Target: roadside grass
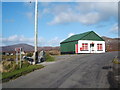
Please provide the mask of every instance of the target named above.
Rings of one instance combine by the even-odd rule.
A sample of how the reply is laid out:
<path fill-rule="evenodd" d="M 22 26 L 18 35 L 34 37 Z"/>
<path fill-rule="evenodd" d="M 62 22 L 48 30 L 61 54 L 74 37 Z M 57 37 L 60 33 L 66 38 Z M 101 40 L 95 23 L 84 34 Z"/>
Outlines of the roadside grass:
<path fill-rule="evenodd" d="M 116 57 L 115 57 L 112 62 L 115 64 L 120 64 L 120 62 L 118 58 Z"/>
<path fill-rule="evenodd" d="M 55 61 L 55 58 L 49 54 L 47 52 L 45 56 L 46 62 L 50 62 Z"/>
<path fill-rule="evenodd" d="M 22 68 L 19 68 L 19 63 L 17 66 L 15 62 L 13 65 L 9 66 L 10 68 L 7 67 L 7 70 L 8 69 L 12 68 L 11 72 L 9 69 L 7 72 L 2 72 L 2 82 L 6 82 L 12 79 L 14 79 L 21 76 L 31 72 L 35 70 L 43 68 L 45 66 L 39 65 L 31 65 L 25 61 L 23 62 L 22 63 Z M 6 68 L 6 67 L 2 67 L 5 68 Z M 17 67 L 14 67 L 15 66 Z"/>
<path fill-rule="evenodd" d="M 44 67 L 43 65 L 31 65 L 25 60 L 21 62 L 22 64 L 21 65 L 21 69 L 20 67 L 20 63 L 19 61 L 17 65 L 15 61 L 10 61 L 4 60 L 6 61 L 1 61 L 1 67 L 0 65 L 1 69 L 0 72 L 2 72 L 1 76 L 2 75 L 2 77 L 0 79 L 3 81 L 1 82 L 6 82 L 13 79 L 17 79 L 16 78 L 31 72 L 35 70 L 40 69 Z M 50 62 L 55 61 L 55 60 L 54 56 L 53 56 L 48 53 L 47 52 L 45 56 L 46 62 Z"/>
<path fill-rule="evenodd" d="M 10 60 L 8 59 L 12 60 L 15 60 L 15 57 L 17 56 L 13 55 L 2 55 L 2 60 Z"/>

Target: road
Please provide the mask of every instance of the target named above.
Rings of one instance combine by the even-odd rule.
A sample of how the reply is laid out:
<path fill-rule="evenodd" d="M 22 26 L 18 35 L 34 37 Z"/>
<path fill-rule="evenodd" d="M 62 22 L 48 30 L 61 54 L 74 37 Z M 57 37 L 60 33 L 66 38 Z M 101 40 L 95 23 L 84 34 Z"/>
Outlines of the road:
<path fill-rule="evenodd" d="M 45 68 L 38 70 L 35 71 L 24 76 L 22 76 L 14 80 L 12 80 L 6 83 L 3 83 L 3 88 L 109 88 L 110 86 L 109 81 L 108 83 L 107 75 L 109 70 L 107 69 L 103 69 L 102 67 L 110 65 L 113 58 L 118 55 L 118 52 L 106 52 L 108 53 L 96 54 L 85 54 L 71 55 L 67 55 L 57 56 L 57 61 L 54 63 L 48 64 Z"/>

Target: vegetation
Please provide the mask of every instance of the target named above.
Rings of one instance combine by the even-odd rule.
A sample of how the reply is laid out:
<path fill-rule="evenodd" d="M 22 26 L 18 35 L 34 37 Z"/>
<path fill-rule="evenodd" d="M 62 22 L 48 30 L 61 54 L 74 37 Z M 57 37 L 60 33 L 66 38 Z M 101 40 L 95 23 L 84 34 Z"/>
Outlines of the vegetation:
<path fill-rule="evenodd" d="M 55 61 L 55 58 L 48 53 L 46 53 L 45 58 L 47 62 Z"/>
<path fill-rule="evenodd" d="M 2 55 L 2 60 L 11 60 L 11 61 L 15 60 L 15 57 L 17 56 L 13 55 Z"/>
<path fill-rule="evenodd" d="M 112 62 L 116 64 L 120 64 L 120 62 L 118 58 L 116 57 L 115 57 Z"/>
<path fill-rule="evenodd" d="M 5 59 L 2 61 L 1 62 L 0 67 L 0 71 L 2 74 L 2 78 L 1 78 L 3 82 L 10 81 L 8 80 L 14 79 L 20 76 L 24 75 L 37 69 L 43 68 L 45 66 L 39 65 L 30 65 L 30 63 L 26 60 L 22 61 L 21 64 L 21 69 L 20 67 L 20 63 L 19 61 L 17 65 L 15 59 L 15 55 L 11 55 L 13 56 L 9 55 L 9 56 L 4 55 L 1 57 Z M 46 61 L 48 62 L 55 61 L 54 57 L 48 53 L 46 53 L 45 56 Z M 32 54 L 33 53 L 28 53 L 27 56 L 31 56 Z M 12 58 L 14 60 L 9 60 L 9 58 Z"/>
<path fill-rule="evenodd" d="M 45 66 L 39 65 L 30 65 L 27 61 L 23 61 L 22 64 L 21 69 L 20 67 L 20 63 L 16 64 L 16 62 L 14 61 L 2 61 L 2 69 L 3 67 L 2 74 L 2 81 L 5 82 L 11 80 L 9 79 L 14 79 L 20 76 L 24 75 L 37 69 L 43 68 Z"/>
<path fill-rule="evenodd" d="M 60 51 L 56 50 L 51 50 L 47 52 L 51 55 L 60 55 Z"/>
<path fill-rule="evenodd" d="M 33 55 L 33 53 L 27 53 L 28 58 L 29 57 L 32 57 Z"/>

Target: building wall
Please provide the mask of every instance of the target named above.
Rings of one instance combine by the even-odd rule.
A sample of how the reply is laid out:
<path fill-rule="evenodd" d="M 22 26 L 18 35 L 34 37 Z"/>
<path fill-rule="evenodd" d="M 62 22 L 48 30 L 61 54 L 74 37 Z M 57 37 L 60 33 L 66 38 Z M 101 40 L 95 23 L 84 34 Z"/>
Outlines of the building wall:
<path fill-rule="evenodd" d="M 99 41 L 85 40 L 79 40 L 78 43 L 78 53 L 104 53 L 105 51 L 105 41 Z M 81 46 L 82 48 L 82 43 L 88 43 L 88 51 L 84 51 L 80 50 Z M 97 44 L 102 44 L 102 51 L 98 51 L 97 48 Z M 94 47 L 90 48 L 90 44 L 93 43 L 94 43 Z M 90 50 L 93 49 L 94 49 L 94 51 Z"/>
<path fill-rule="evenodd" d="M 78 41 L 73 41 L 75 42 L 69 42 L 60 44 L 60 49 L 61 53 L 64 53 L 62 54 L 67 53 L 75 53 L 75 44 L 78 44 Z"/>

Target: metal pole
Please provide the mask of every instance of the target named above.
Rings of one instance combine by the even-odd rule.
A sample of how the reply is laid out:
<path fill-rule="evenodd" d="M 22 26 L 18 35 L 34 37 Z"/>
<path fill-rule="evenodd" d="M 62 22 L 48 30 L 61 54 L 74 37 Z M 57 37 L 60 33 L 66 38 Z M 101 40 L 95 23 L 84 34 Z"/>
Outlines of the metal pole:
<path fill-rule="evenodd" d="M 38 41 L 37 43 L 38 39 L 38 0 L 36 0 L 35 7 L 35 50 L 34 55 L 35 53 L 34 61 L 34 65 L 38 59 L 37 51 L 37 47 Z"/>

